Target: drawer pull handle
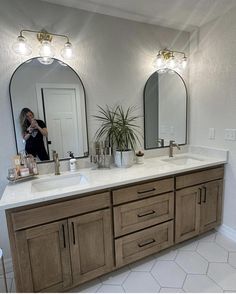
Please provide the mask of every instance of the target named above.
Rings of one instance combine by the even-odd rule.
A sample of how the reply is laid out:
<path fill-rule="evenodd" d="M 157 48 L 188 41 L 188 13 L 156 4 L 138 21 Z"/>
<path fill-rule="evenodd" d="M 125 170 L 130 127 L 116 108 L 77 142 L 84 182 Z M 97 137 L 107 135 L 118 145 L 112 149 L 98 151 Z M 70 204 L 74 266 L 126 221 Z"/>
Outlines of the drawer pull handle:
<path fill-rule="evenodd" d="M 139 247 L 143 247 L 156 242 L 155 239 L 151 239 L 147 240 L 143 242 L 138 244 Z"/>
<path fill-rule="evenodd" d="M 156 191 L 156 188 L 152 188 L 152 189 L 141 191 L 136 192 L 140 195 L 141 194 L 143 194 Z"/>
<path fill-rule="evenodd" d="M 65 229 L 63 224 L 62 223 L 62 228 L 63 240 L 63 244 L 64 248 L 66 248 L 66 244 L 65 233 Z"/>
<path fill-rule="evenodd" d="M 155 213 L 157 212 L 153 210 L 150 210 L 152 211 L 148 211 L 143 213 L 138 214 L 138 217 L 143 217 L 154 214 Z"/>
<path fill-rule="evenodd" d="M 207 188 L 205 187 L 203 187 L 204 191 L 204 196 L 203 203 L 206 203 L 206 198 L 207 194 L 206 196 L 207 192 Z"/>
<path fill-rule="evenodd" d="M 73 240 L 73 244 L 75 244 L 75 233 L 74 222 L 70 223 L 72 224 L 72 228 Z"/>
<path fill-rule="evenodd" d="M 202 195 L 202 190 L 203 189 L 199 188 L 199 200 L 198 204 L 201 205 Z"/>

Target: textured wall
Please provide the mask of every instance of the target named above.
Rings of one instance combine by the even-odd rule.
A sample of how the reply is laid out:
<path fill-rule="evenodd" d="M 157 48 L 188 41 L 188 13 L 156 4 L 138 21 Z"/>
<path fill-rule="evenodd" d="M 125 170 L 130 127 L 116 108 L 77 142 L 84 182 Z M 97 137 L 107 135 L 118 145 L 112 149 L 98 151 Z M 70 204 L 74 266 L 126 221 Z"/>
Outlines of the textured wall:
<path fill-rule="evenodd" d="M 224 224 L 236 230 L 236 215 L 235 211 L 236 205 L 236 141 L 224 141 L 224 129 L 231 128 L 236 129 L 236 65 L 235 61 L 236 43 L 236 8 L 224 16 L 219 19 L 204 26 L 200 29 L 194 41 L 192 49 L 194 53 L 191 57 L 191 93 L 191 111 L 190 116 L 191 120 L 190 137 L 191 144 L 195 144 L 229 149 L 229 162 L 226 167 L 224 208 L 223 221 Z M 208 129 L 213 127 L 216 131 L 216 136 L 215 140 L 208 140 Z"/>
<path fill-rule="evenodd" d="M 34 0 L 0 0 L 1 5 L 0 14 L 0 34 L 2 38 L 0 45 L 0 116 L 1 123 L 0 134 L 0 196 L 6 184 L 6 173 L 11 164 L 11 158 L 16 152 L 15 147 L 13 127 L 11 115 L 8 91 L 9 80 L 13 72 L 17 67 L 24 60 L 13 54 L 10 48 L 22 28 L 39 30 L 43 28 L 56 33 L 67 34 L 71 37 L 71 42 L 75 45 L 78 58 L 73 62 L 69 63 L 79 74 L 85 86 L 87 98 L 89 138 L 92 140 L 96 125 L 91 116 L 96 113 L 97 105 L 121 103 L 125 105 L 137 105 L 142 116 L 142 96 L 145 83 L 147 79 L 153 71 L 152 63 L 158 49 L 166 47 L 188 51 L 189 34 L 175 30 L 120 19 L 54 5 Z M 4 248 L 7 256 L 9 256 L 9 250 L 3 213 L 0 217 L 1 222 L 0 235 L 0 246 Z M 139 123 L 142 125 L 142 118 Z"/>

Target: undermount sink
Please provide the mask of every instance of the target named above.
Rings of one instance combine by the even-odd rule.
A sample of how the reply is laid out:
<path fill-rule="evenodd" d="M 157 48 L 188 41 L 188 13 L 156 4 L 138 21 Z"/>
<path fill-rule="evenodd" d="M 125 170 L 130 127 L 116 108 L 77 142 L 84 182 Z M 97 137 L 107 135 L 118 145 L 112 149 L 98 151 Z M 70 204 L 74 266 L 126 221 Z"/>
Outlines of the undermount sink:
<path fill-rule="evenodd" d="M 183 156 L 173 157 L 172 158 L 164 159 L 162 161 L 177 165 L 189 165 L 201 162 L 202 161 L 204 160 L 202 159 L 196 158 L 192 156 L 186 155 Z"/>
<path fill-rule="evenodd" d="M 55 176 L 51 177 L 53 178 L 45 179 L 40 179 L 32 182 L 32 192 L 42 192 L 57 189 L 69 187 L 73 186 L 86 184 L 87 182 L 86 178 L 82 175 L 78 173 L 74 174 L 63 175 Z"/>

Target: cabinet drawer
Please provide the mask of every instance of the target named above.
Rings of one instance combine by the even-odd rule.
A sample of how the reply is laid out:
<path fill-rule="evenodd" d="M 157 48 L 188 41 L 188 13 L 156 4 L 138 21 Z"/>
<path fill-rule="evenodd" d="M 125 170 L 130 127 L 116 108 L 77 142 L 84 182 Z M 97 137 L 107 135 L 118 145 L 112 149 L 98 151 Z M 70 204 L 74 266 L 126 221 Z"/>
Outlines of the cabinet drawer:
<path fill-rule="evenodd" d="M 115 237 L 117 237 L 132 232 L 172 219 L 174 216 L 174 193 L 172 192 L 167 194 L 157 196 L 118 206 L 114 208 L 114 219 Z"/>
<path fill-rule="evenodd" d="M 116 258 L 116 264 L 118 267 L 135 261 L 151 254 L 155 253 L 172 245 L 173 245 L 173 220 L 144 230 L 115 240 Z"/>
<path fill-rule="evenodd" d="M 13 212 L 11 216 L 12 216 L 13 227 L 15 231 L 16 230 L 22 229 L 30 227 L 37 225 L 46 223 L 65 218 L 89 212 L 96 210 L 105 208 L 110 206 L 110 193 L 108 192 L 103 193 L 82 197 L 75 199 L 47 205 L 39 207 L 17 212 Z"/>
<path fill-rule="evenodd" d="M 153 196 L 167 192 L 170 192 L 174 190 L 174 180 L 173 178 L 170 178 L 166 179 L 154 181 L 147 183 L 142 184 L 134 185 L 130 187 L 118 189 L 113 191 L 112 193 L 113 197 L 113 204 L 115 205 L 135 200 L 141 199 L 146 197 Z"/>
<path fill-rule="evenodd" d="M 223 166 L 212 169 L 210 169 L 203 171 L 199 172 L 195 172 L 188 174 L 176 177 L 176 189 L 180 189 L 186 187 L 200 184 L 206 182 L 223 178 L 224 176 L 224 168 Z"/>

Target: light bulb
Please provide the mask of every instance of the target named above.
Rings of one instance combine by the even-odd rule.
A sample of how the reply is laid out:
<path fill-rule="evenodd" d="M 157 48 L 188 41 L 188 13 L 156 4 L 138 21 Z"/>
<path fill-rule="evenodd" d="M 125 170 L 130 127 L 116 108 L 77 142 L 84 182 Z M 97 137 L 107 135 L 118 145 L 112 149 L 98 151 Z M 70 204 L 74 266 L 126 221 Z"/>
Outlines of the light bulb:
<path fill-rule="evenodd" d="M 181 64 L 183 69 L 185 69 L 187 65 L 187 59 L 185 55 L 183 59 L 182 58 L 182 63 Z"/>
<path fill-rule="evenodd" d="M 32 50 L 30 46 L 27 42 L 25 38 L 23 36 L 19 36 L 18 35 L 17 40 L 13 45 L 12 48 L 14 52 L 20 55 L 24 55 L 26 56 L 31 54 L 32 52 Z"/>
<path fill-rule="evenodd" d="M 53 46 L 52 46 L 50 41 L 47 40 L 43 40 L 41 45 L 40 48 L 39 54 L 41 57 L 45 57 L 52 58 L 54 55 L 54 50 Z"/>
<path fill-rule="evenodd" d="M 72 45 L 70 42 L 66 42 L 62 50 L 61 51 L 61 55 L 65 60 L 69 60 L 73 58 L 73 54 Z"/>
<path fill-rule="evenodd" d="M 168 66 L 170 69 L 174 69 L 176 65 L 174 56 L 170 57 L 170 60 L 168 62 Z"/>
<path fill-rule="evenodd" d="M 49 65 L 53 63 L 54 59 L 50 57 L 45 56 L 43 57 L 39 57 L 38 60 L 40 63 L 45 65 Z"/>
<path fill-rule="evenodd" d="M 163 61 L 162 57 L 160 53 L 159 52 L 155 59 L 153 63 L 154 68 L 158 69 L 162 67 L 163 67 Z"/>

